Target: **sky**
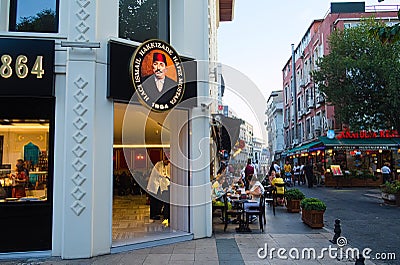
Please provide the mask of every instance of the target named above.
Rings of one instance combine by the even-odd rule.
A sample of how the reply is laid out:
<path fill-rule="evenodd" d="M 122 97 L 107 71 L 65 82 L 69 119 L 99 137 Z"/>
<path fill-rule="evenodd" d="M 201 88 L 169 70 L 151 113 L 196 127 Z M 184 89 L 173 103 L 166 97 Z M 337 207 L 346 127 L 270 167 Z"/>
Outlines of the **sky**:
<path fill-rule="evenodd" d="M 233 22 L 220 22 L 218 32 L 218 61 L 223 64 L 235 69 L 249 79 L 267 100 L 273 90 L 282 90 L 282 70 L 291 56 L 291 44 L 298 45 L 314 19 L 323 19 L 329 10 L 331 2 L 344 2 L 342 1 L 316 0 L 299 1 L 295 0 L 281 0 L 277 1 L 261 0 L 235 0 Z M 264 121 L 256 121 L 253 116 L 258 116 L 253 110 L 250 114 L 248 109 L 235 107 L 235 111 L 240 118 L 245 118 L 256 127 L 263 127 Z M 400 0 L 386 0 L 380 3 L 376 0 L 369 0 L 363 1 L 351 0 L 347 2 L 365 2 L 366 6 L 377 5 L 400 5 Z M 241 103 L 241 99 L 228 93 L 223 99 L 224 104 L 231 106 L 242 106 L 247 104 Z M 258 130 L 266 130 L 262 128 L 255 128 L 255 135 L 265 139 L 265 133 Z M 263 108 L 262 112 L 265 112 L 266 104 L 262 106 L 257 106 L 254 108 Z"/>
<path fill-rule="evenodd" d="M 51 9 L 55 11 L 56 7 L 55 6 L 56 1 L 54 0 L 18 0 L 17 13 L 18 11 L 17 18 L 18 22 L 20 18 L 23 17 L 35 16 L 38 13 L 44 9 Z"/>

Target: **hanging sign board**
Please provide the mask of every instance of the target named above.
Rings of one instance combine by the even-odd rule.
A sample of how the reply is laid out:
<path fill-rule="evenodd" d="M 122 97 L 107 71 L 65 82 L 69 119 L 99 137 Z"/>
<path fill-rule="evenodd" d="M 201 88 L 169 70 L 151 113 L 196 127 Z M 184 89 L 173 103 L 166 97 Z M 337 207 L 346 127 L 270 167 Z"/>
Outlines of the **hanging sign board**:
<path fill-rule="evenodd" d="M 108 97 L 118 101 L 139 102 L 152 111 L 159 112 L 163 112 L 168 111 L 176 107 L 187 108 L 195 106 L 195 100 L 188 100 L 197 97 L 197 67 L 196 62 L 192 59 L 180 56 L 177 53 L 169 44 L 159 40 L 149 40 L 138 46 L 131 46 L 110 41 L 109 45 L 108 66 Z"/>
<path fill-rule="evenodd" d="M 42 97 L 53 96 L 54 88 L 54 40 L 15 39 L 11 38 L 0 38 L 0 96 L 38 97 Z"/>

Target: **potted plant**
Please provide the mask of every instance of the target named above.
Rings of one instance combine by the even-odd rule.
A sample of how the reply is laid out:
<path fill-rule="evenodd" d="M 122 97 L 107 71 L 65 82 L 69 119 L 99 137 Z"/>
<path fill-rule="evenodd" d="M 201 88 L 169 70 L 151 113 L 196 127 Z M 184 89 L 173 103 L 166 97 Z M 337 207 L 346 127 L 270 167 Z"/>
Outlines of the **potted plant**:
<path fill-rule="evenodd" d="M 303 222 L 313 228 L 322 228 L 324 225 L 323 220 L 323 216 L 326 209 L 326 204 L 320 200 L 316 198 L 306 198 L 301 201 L 300 205 L 302 210 L 302 218 Z"/>
<path fill-rule="evenodd" d="M 381 187 L 381 196 L 385 203 L 392 204 L 398 204 L 396 205 L 400 206 L 400 181 L 397 180 L 393 182 L 387 182 L 379 187 Z"/>
<path fill-rule="evenodd" d="M 304 193 L 302 193 L 299 189 L 295 188 L 291 189 L 289 189 L 285 191 L 286 205 L 287 211 L 292 213 L 296 213 L 300 212 L 300 201 L 304 199 L 305 197 Z"/>

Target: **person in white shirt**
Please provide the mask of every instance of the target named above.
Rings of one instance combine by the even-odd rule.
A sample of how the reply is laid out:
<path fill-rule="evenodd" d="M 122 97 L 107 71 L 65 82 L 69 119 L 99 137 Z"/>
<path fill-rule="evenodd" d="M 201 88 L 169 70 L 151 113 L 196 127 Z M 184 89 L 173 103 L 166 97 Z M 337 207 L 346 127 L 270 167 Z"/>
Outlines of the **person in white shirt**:
<path fill-rule="evenodd" d="M 161 219 L 160 215 L 163 214 L 164 219 L 169 219 L 169 203 L 165 201 L 165 200 L 169 200 L 169 196 L 170 174 L 171 170 L 170 166 L 170 162 L 167 156 L 165 154 L 163 160 L 156 163 L 153 168 L 148 181 L 147 190 L 150 194 L 150 219 L 157 220 Z M 163 203 L 159 198 L 163 197 L 164 201 Z"/>
<path fill-rule="evenodd" d="M 276 161 L 275 163 L 274 161 L 274 168 L 276 173 L 280 175 L 281 173 L 281 168 Z"/>
<path fill-rule="evenodd" d="M 254 176 L 257 177 L 257 175 L 259 172 L 259 164 L 257 159 L 254 164 L 254 162 L 252 162 L 252 164 L 254 168 Z"/>
<path fill-rule="evenodd" d="M 390 176 L 391 172 L 391 169 L 389 167 L 390 165 L 387 161 L 385 164 L 384 162 L 384 166 L 381 169 L 382 174 L 383 178 L 383 183 L 387 183 L 386 182 L 391 180 Z"/>
<path fill-rule="evenodd" d="M 293 167 L 294 175 L 294 182 L 293 180 L 294 184 L 293 182 L 294 186 L 296 183 L 296 179 L 298 183 L 300 186 L 300 167 L 296 161 L 294 168 Z"/>
<path fill-rule="evenodd" d="M 244 203 L 244 209 L 245 211 L 249 209 L 251 207 L 258 207 L 260 203 L 260 198 L 263 193 L 264 195 L 265 190 L 263 186 L 260 181 L 256 178 L 252 178 L 250 182 L 250 190 L 246 190 L 246 194 L 250 195 L 253 202 Z M 257 218 L 256 216 L 252 216 L 250 220 L 250 223 L 254 223 Z"/>

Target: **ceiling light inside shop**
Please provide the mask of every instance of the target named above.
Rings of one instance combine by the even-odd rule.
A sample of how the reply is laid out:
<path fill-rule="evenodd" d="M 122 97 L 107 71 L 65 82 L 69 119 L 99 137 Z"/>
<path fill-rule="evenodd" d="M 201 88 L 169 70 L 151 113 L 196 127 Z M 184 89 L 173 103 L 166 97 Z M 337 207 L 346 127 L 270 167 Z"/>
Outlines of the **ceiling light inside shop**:
<path fill-rule="evenodd" d="M 134 144 L 115 144 L 114 143 L 113 148 L 170 148 L 170 145 L 168 144 L 163 145 L 161 144 L 148 144 L 144 145 Z"/>
<path fill-rule="evenodd" d="M 10 130 L 19 129 L 29 129 L 44 130 L 48 130 L 49 128 L 49 124 L 47 123 L 12 123 L 9 125 L 0 125 L 0 129 L 12 129 Z"/>

